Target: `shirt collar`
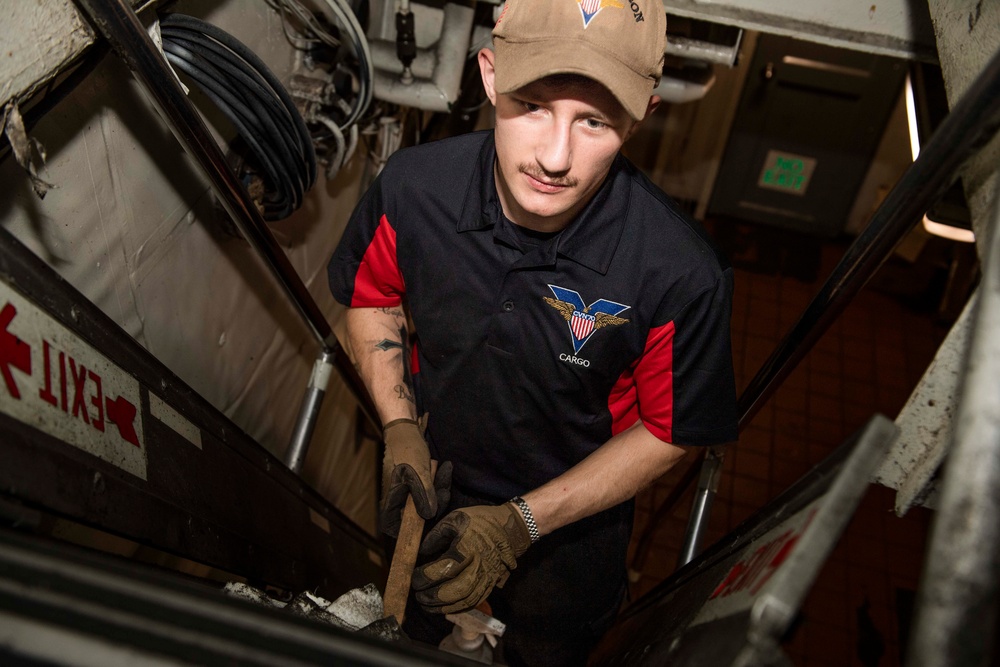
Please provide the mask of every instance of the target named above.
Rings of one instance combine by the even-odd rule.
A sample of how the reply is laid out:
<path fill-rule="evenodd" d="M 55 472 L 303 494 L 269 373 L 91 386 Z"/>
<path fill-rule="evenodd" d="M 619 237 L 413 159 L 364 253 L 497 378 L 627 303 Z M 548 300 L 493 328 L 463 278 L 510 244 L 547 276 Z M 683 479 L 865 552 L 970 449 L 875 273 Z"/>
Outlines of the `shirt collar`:
<path fill-rule="evenodd" d="M 606 274 L 623 233 L 628 212 L 632 183 L 626 158 L 619 153 L 613 162 L 608 177 L 580 214 L 559 236 L 554 247 L 555 253 L 602 274 Z M 457 224 L 457 231 L 461 232 L 493 228 L 495 237 L 501 229 L 502 211 L 494 179 L 495 148 L 492 131 L 485 134 L 479 157 L 478 167 L 472 175 L 462 212 Z"/>

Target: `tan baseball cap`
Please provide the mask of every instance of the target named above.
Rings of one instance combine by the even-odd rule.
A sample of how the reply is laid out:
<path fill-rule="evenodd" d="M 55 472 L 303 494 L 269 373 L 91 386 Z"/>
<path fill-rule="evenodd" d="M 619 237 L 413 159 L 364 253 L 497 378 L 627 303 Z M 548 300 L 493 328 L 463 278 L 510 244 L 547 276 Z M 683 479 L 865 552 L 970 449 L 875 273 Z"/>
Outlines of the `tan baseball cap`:
<path fill-rule="evenodd" d="M 644 117 L 652 91 L 661 76 L 666 45 L 666 16 L 661 0 L 508 0 L 493 31 L 496 66 L 495 86 L 498 93 L 510 93 L 530 83 L 553 74 L 569 73 L 583 75 L 604 85 L 623 106 L 632 118 L 638 120 Z"/>

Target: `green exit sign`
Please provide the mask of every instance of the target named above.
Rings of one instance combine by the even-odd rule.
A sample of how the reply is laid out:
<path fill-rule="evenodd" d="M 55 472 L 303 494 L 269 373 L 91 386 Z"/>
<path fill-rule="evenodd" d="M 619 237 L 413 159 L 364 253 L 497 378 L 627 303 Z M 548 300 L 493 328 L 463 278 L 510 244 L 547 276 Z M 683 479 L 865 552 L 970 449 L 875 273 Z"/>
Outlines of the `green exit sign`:
<path fill-rule="evenodd" d="M 790 194 L 801 195 L 805 194 L 817 162 L 814 158 L 771 150 L 767 154 L 758 182 L 758 187 L 782 191 Z"/>

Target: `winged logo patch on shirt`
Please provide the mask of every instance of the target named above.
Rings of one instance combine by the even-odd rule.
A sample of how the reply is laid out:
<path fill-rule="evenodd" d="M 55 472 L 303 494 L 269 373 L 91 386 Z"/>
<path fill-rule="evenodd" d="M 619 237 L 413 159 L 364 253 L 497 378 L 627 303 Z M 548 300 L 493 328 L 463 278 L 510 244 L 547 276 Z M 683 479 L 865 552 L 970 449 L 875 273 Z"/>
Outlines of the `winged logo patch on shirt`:
<path fill-rule="evenodd" d="M 619 314 L 630 308 L 630 306 L 604 299 L 599 299 L 587 306 L 577 291 L 549 284 L 548 286 L 556 298 L 543 297 L 544 301 L 560 313 L 568 325 L 574 347 L 574 354 L 579 352 L 595 331 L 608 326 L 617 326 L 629 322 L 627 318 L 618 317 Z"/>

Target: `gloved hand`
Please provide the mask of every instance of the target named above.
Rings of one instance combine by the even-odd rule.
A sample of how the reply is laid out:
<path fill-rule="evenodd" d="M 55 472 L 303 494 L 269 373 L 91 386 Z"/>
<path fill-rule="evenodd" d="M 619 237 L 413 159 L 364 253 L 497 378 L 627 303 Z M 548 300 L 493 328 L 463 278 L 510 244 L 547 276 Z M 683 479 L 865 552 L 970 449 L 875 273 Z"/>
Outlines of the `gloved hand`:
<path fill-rule="evenodd" d="M 409 419 L 397 419 L 386 424 L 383 430 L 385 453 L 383 461 L 382 488 L 379 519 L 382 532 L 393 538 L 398 536 L 402 512 L 408 495 L 412 495 L 417 513 L 426 520 L 435 518 L 439 507 L 445 507 L 449 501 L 452 466 L 450 462 L 441 463 L 436 476 L 432 479 L 430 467 L 430 453 L 423 435 L 424 428 L 420 423 Z"/>
<path fill-rule="evenodd" d="M 437 613 L 456 613 L 475 607 L 487 597 L 494 587 L 503 587 L 509 577 L 510 571 L 516 568 L 516 559 L 525 553 L 531 543 L 529 531 L 519 510 L 511 502 L 498 506 L 474 506 L 453 511 L 428 533 L 421 546 L 420 553 L 426 555 L 444 551 L 438 559 L 413 571 L 412 584 L 418 602 L 429 611 Z"/>

